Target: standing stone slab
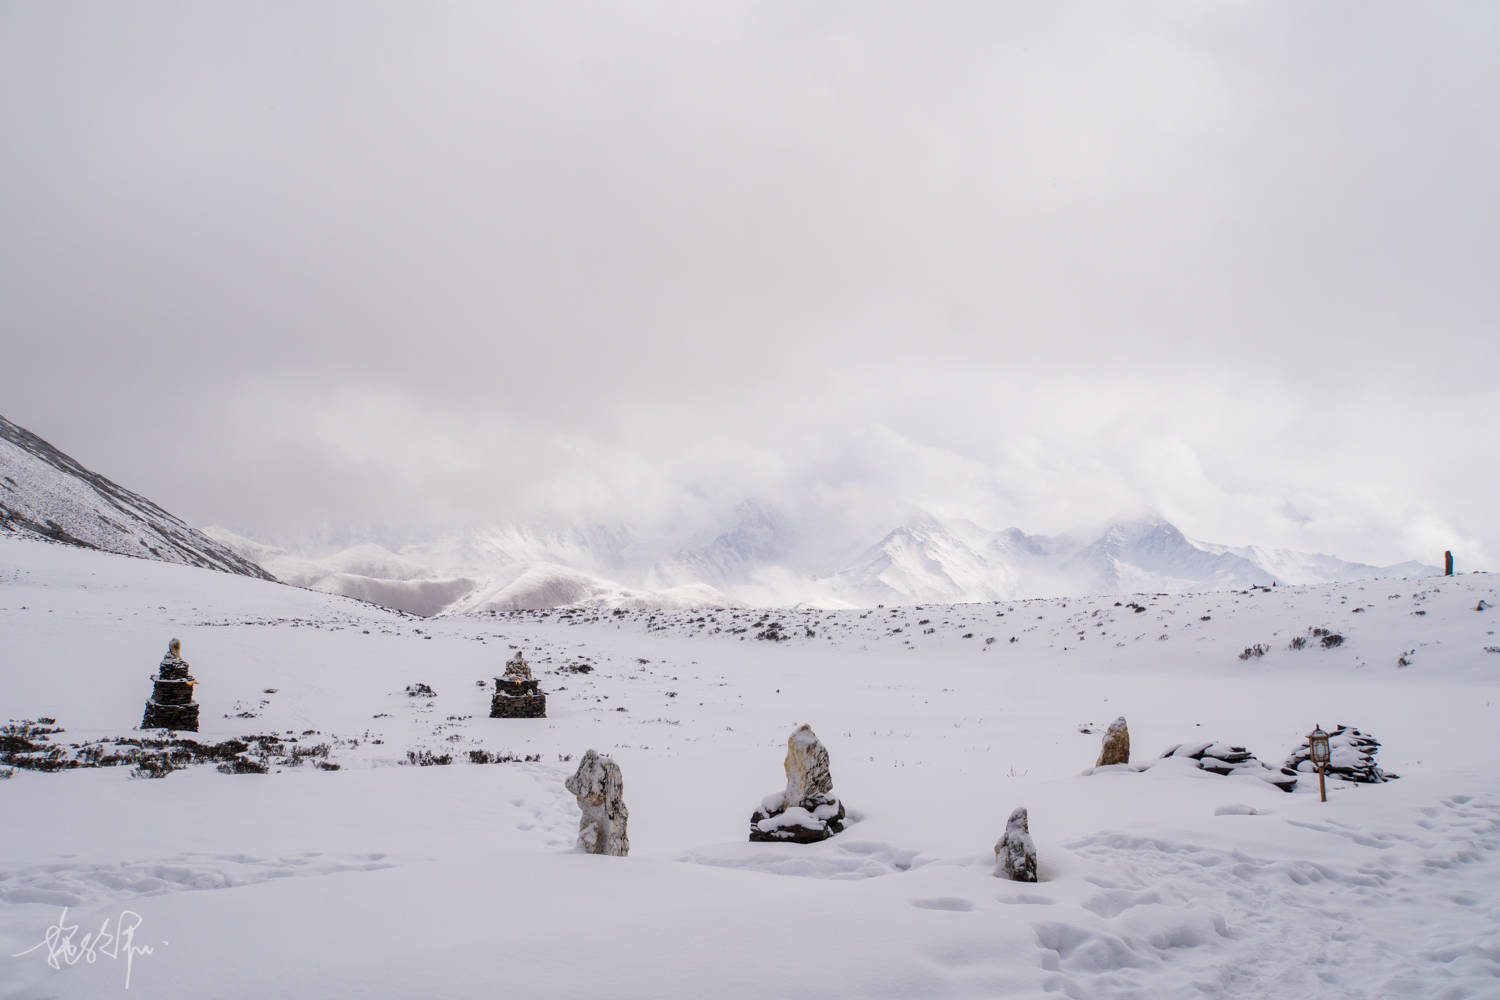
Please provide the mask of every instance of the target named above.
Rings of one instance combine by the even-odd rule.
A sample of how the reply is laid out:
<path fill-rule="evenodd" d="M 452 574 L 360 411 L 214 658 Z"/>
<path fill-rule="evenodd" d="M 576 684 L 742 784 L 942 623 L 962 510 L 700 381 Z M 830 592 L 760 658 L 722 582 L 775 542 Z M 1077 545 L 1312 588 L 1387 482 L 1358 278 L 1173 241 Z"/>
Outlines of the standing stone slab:
<path fill-rule="evenodd" d="M 1001 839 L 995 846 L 996 860 L 995 876 L 1022 882 L 1037 882 L 1037 863 L 1035 847 L 1029 832 L 1029 819 L 1027 809 L 1021 806 L 1011 814 Z"/>
<path fill-rule="evenodd" d="M 623 781 L 619 767 L 611 758 L 602 756 L 590 748 L 584 755 L 575 774 L 565 781 L 565 788 L 576 796 L 581 813 L 577 844 L 585 853 L 623 857 L 628 855 L 629 845 L 627 829 L 628 811 L 623 800 Z"/>
<path fill-rule="evenodd" d="M 1099 767 L 1129 763 L 1130 750 L 1129 731 L 1124 717 L 1119 717 L 1109 725 L 1102 741 L 1101 750 L 1095 766 Z"/>

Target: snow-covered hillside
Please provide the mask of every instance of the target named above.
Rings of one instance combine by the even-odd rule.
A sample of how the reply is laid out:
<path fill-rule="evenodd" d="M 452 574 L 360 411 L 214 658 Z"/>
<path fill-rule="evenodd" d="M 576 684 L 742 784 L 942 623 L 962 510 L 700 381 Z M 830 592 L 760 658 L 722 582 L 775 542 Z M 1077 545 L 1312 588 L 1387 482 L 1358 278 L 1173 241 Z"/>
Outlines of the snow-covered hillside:
<path fill-rule="evenodd" d="M 591 607 L 419 620 L 351 600 L 193 568 L 0 538 L 0 644 L 19 667 L 0 674 L 0 719 L 55 719 L 48 743 L 137 736 L 150 675 L 171 636 L 199 679 L 204 742 L 271 733 L 298 750 L 266 774 L 221 774 L 208 765 L 134 781 L 125 766 L 38 773 L 26 769 L 0 781 L 0 997 L 1495 997 L 1500 972 L 1500 596 L 1492 575 L 1351 582 L 1321 586 L 839 610 L 620 610 Z M 1177 756 L 1146 769 L 1091 770 L 1107 723 L 1128 719 L 1134 766 L 1177 744 L 1221 741 L 1279 766 L 1316 723 L 1353 725 L 1383 742 L 1379 762 L 1400 780 L 1366 786 L 1331 780 L 1327 803 L 1305 775 L 1290 795 L 1255 777 L 1218 777 Z M 818 845 L 748 844 L 746 824 L 766 792 L 782 784 L 786 735 L 809 722 L 829 748 L 835 789 L 849 809 L 849 828 Z M 599 858 L 572 852 L 579 809 L 562 786 L 584 749 L 619 761 L 630 815 L 629 858 Z M 48 926 L 128 921 L 149 953 L 47 965 Z M 489 679 L 519 649 L 548 693 L 548 719 L 488 719 Z M 1040 882 L 1016 884 L 993 877 L 993 844 L 1017 806 L 1029 808 Z"/>
<path fill-rule="evenodd" d="M 370 543 L 356 545 L 319 560 L 297 556 L 281 548 L 260 543 L 221 528 L 209 527 L 203 533 L 248 558 L 286 584 L 353 598 L 425 616 L 436 615 L 475 591 L 480 582 L 468 577 L 443 575 L 427 566 Z"/>
<path fill-rule="evenodd" d="M 216 542 L 151 501 L 87 469 L 34 434 L 0 416 L 0 534 L 25 534 L 60 542 L 150 559 L 203 567 L 260 578 L 269 578 L 267 571 L 231 548 Z"/>

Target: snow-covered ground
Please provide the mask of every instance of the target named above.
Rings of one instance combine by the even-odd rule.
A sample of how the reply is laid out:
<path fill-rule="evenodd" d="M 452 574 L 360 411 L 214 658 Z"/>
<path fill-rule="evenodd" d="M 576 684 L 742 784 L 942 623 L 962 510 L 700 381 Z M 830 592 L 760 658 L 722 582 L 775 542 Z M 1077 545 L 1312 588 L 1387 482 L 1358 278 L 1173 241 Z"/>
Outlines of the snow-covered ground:
<path fill-rule="evenodd" d="M 269 774 L 224 775 L 204 765 L 145 781 L 123 767 L 16 773 L 0 783 L 0 996 L 37 997 L 965 997 L 1500 997 L 1500 659 L 1494 576 L 1423 578 L 1194 594 L 829 611 L 562 611 L 418 619 L 341 598 L 226 574 L 14 539 L 0 541 L 0 719 L 56 718 L 58 743 L 131 735 L 168 639 L 177 636 L 197 678 L 205 741 L 269 732 L 328 747 L 337 771 L 286 767 Z M 1401 778 L 1379 786 L 1332 783 L 1326 805 L 1308 778 L 1290 795 L 1254 778 L 1211 776 L 1179 758 L 1144 771 L 1090 773 L 1105 724 L 1126 716 L 1137 762 L 1189 740 L 1240 743 L 1277 766 L 1316 723 L 1353 725 L 1383 741 L 1380 763 Z M 750 812 L 781 783 L 786 736 L 807 721 L 831 750 L 834 783 L 853 820 L 845 832 L 817 846 L 746 843 Z M 603 859 L 573 852 L 578 810 L 562 783 L 588 747 L 613 755 L 623 770 L 632 855 Z M 549 696 L 547 720 L 489 720 L 487 685 L 515 648 L 525 651 Z M 49 968 L 44 936 L 66 909 L 77 936 L 123 920 L 140 952 Z M 993 847 L 1012 808 L 1028 806 L 1042 880 L 1025 886 L 993 878 Z M 1315 626 L 1343 635 L 1342 646 L 1287 648 Z M 408 751 L 453 755 L 450 766 L 407 766 Z M 473 749 L 539 760 L 469 764 Z M 436 690 L 432 699 L 404 693 L 418 681 Z"/>

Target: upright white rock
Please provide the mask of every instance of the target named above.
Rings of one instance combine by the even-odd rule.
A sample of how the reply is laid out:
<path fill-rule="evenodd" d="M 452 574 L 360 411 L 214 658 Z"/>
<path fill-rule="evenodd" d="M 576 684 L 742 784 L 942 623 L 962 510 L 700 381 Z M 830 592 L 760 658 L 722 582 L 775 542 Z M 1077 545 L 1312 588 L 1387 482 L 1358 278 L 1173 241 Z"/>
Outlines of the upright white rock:
<path fill-rule="evenodd" d="M 787 781 L 784 803 L 789 806 L 800 805 L 811 799 L 832 793 L 829 753 L 808 724 L 802 724 L 788 738 L 788 751 L 784 764 Z"/>
<path fill-rule="evenodd" d="M 1037 882 L 1037 863 L 1035 847 L 1029 832 L 1029 822 L 1027 809 L 1019 806 L 1010 816 L 1001 839 L 995 846 L 996 860 L 995 876 L 1023 882 Z"/>
<path fill-rule="evenodd" d="M 611 758 L 602 756 L 592 749 L 586 752 L 574 775 L 566 780 L 565 787 L 576 796 L 581 811 L 578 844 L 586 853 L 626 857 L 629 849 L 627 830 L 628 812 L 623 800 L 623 781 L 619 767 Z"/>

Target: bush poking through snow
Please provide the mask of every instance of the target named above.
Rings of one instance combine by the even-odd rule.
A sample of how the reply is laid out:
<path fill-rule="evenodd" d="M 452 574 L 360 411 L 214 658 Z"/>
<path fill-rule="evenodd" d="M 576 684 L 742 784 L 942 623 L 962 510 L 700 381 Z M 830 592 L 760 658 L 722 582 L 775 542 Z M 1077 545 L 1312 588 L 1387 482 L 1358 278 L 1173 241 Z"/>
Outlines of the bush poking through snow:
<path fill-rule="evenodd" d="M 1241 660 L 1246 660 L 1263 657 L 1269 651 L 1267 646 L 1263 644 L 1258 643 L 1250 647 L 1245 648 L 1238 658 Z"/>
<path fill-rule="evenodd" d="M 434 754 L 431 750 L 424 748 L 407 751 L 407 764 L 417 766 L 441 766 L 450 765 L 453 759 L 451 754 L 446 753 L 440 754 Z"/>
<path fill-rule="evenodd" d="M 142 756 L 131 773 L 132 778 L 159 779 L 164 777 L 181 768 L 173 762 L 170 752 Z"/>
<path fill-rule="evenodd" d="M 1288 650 L 1300 650 L 1306 648 L 1310 639 L 1317 639 L 1322 647 L 1326 649 L 1337 648 L 1344 643 L 1345 637 L 1326 628 L 1318 627 L 1308 628 L 1308 636 L 1296 636 L 1288 644 Z"/>
<path fill-rule="evenodd" d="M 424 683 L 418 683 L 407 686 L 405 690 L 406 695 L 413 698 L 420 697 L 432 698 L 436 697 L 436 692 L 428 685 Z"/>

